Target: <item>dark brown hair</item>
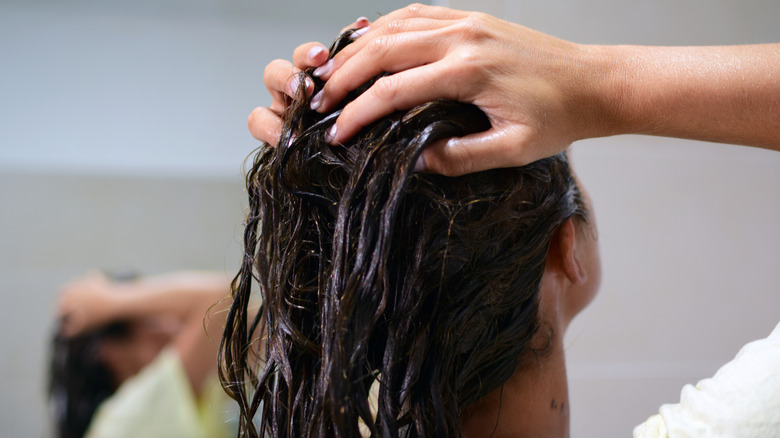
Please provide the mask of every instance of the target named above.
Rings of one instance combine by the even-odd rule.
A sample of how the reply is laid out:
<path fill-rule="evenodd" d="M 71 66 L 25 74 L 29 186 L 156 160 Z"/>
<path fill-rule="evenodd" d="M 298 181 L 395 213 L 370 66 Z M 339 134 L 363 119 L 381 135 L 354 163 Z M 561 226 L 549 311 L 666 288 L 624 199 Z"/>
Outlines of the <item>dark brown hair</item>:
<path fill-rule="evenodd" d="M 56 330 L 52 339 L 48 388 L 49 396 L 49 411 L 54 430 L 54 436 L 58 438 L 82 438 L 86 432 L 93 417 L 100 404 L 113 394 L 118 387 L 114 374 L 101 358 L 99 352 L 102 344 L 107 341 L 125 340 L 130 337 L 132 322 L 124 320 L 110 322 L 100 327 L 75 337 L 66 337 L 59 326 Z M 103 275 L 115 282 L 130 282 L 139 278 L 139 274 L 133 271 L 122 271 L 116 272 L 104 271 Z"/>
<path fill-rule="evenodd" d="M 459 413 L 489 392 L 501 386 L 530 354 L 529 340 L 538 331 L 538 293 L 549 244 L 557 228 L 570 216 L 586 217 L 582 199 L 563 154 L 519 168 L 498 169 L 454 178 L 414 172 L 415 163 L 423 148 L 437 140 L 489 129 L 489 119 L 475 106 L 440 100 L 386 117 L 362 130 L 348 145 L 329 146 L 324 137 L 341 110 L 324 115 L 310 110 L 303 88 L 287 116 L 279 148 L 260 148 L 246 179 L 250 207 L 244 236 L 245 252 L 242 267 L 233 284 L 233 301 L 220 351 L 220 376 L 224 387 L 241 404 L 241 433 L 251 436 L 297 437 L 358 436 L 361 421 L 373 436 L 448 437 L 462 435 Z M 349 31 L 333 44 L 331 56 L 350 42 Z M 250 305 L 254 282 L 263 303 L 258 310 Z M 369 388 L 378 381 L 378 399 L 370 406 Z M 371 85 L 371 81 L 345 98 L 349 102 Z M 315 78 L 317 91 L 324 84 Z"/>
<path fill-rule="evenodd" d="M 108 340 L 125 339 L 129 336 L 130 323 L 125 321 L 111 323 L 92 331 L 76 337 L 69 338 L 62 335 L 60 329 L 55 333 L 52 343 L 49 383 L 49 402 L 50 412 L 54 425 L 54 436 L 58 438 L 82 438 L 86 432 L 94 414 L 101 403 L 113 394 L 117 388 L 116 380 L 108 366 L 100 358 L 99 349 L 102 343 Z"/>

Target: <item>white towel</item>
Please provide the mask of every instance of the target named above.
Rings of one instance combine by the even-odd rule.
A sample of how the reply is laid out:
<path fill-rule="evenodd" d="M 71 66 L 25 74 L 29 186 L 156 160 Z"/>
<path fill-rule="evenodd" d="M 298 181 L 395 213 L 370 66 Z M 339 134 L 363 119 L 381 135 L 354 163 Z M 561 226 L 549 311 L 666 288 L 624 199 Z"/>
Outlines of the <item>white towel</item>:
<path fill-rule="evenodd" d="M 633 432 L 634 438 L 698 438 L 711 437 L 748 438 L 780 437 L 780 323 L 768 337 L 745 345 L 733 360 L 720 368 L 712 378 L 701 380 L 696 386 L 686 385 L 681 392 L 680 403 L 662 405 L 658 414 L 651 417 L 644 423 L 636 427 Z"/>

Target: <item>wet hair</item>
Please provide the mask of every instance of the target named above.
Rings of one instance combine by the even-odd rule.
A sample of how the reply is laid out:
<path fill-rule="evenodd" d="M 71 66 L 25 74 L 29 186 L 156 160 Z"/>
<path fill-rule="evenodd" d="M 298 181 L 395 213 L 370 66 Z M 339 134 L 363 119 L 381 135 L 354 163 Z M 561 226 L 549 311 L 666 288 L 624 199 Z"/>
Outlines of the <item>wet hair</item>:
<path fill-rule="evenodd" d="M 94 331 L 72 338 L 67 338 L 58 331 L 53 337 L 49 387 L 49 400 L 50 414 L 54 423 L 55 434 L 56 438 L 79 438 L 83 437 L 95 412 L 101 403 L 116 391 L 117 385 L 111 370 L 102 362 L 99 352 L 100 345 L 108 339 L 126 339 L 130 332 L 130 322 L 114 322 Z"/>
<path fill-rule="evenodd" d="M 563 153 L 519 168 L 497 169 L 454 178 L 413 172 L 422 149 L 437 140 L 490 129 L 489 120 L 476 106 L 439 100 L 383 118 L 364 129 L 345 145 L 329 146 L 325 135 L 344 106 L 327 115 L 311 111 L 303 87 L 285 118 L 279 147 L 261 146 L 247 175 L 249 210 L 244 237 L 245 252 L 241 268 L 233 283 L 233 300 L 220 350 L 220 378 L 227 392 L 240 403 L 240 436 L 300 437 L 358 436 L 366 430 L 373 436 L 443 437 L 462 436 L 461 411 L 500 386 L 525 362 L 545 354 L 530 347 L 530 340 L 544 324 L 538 320 L 539 289 L 549 246 L 557 227 L 573 215 L 586 219 L 584 203 Z M 350 42 L 349 31 L 333 43 L 331 56 Z M 342 106 L 369 88 L 373 80 L 349 94 Z M 258 290 L 262 305 L 252 306 L 253 289 Z M 373 384 L 378 388 L 378 398 L 368 395 Z M 315 78 L 315 93 L 324 84 Z"/>

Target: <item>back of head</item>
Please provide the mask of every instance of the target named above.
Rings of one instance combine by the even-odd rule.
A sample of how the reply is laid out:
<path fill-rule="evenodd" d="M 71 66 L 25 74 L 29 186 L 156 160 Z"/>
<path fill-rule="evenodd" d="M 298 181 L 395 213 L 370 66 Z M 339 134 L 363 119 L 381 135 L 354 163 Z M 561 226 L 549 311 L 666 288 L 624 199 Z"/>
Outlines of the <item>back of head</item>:
<path fill-rule="evenodd" d="M 413 172 L 421 149 L 437 140 L 485 130 L 491 125 L 485 115 L 472 105 L 439 100 L 387 117 L 362 130 L 348 145 L 328 146 L 323 137 L 341 110 L 325 115 L 310 111 L 302 89 L 300 102 L 288 114 L 279 148 L 262 147 L 246 180 L 251 205 L 245 233 L 245 259 L 234 285 L 234 299 L 221 349 L 221 376 L 224 386 L 242 405 L 242 429 L 251 436 L 357 436 L 362 426 L 376 436 L 460 436 L 459 413 L 489 392 L 501 386 L 523 362 L 545 352 L 531 350 L 529 341 L 541 326 L 537 318 L 539 286 L 550 241 L 559 225 L 573 215 L 585 216 L 582 200 L 563 154 L 520 168 L 499 169 L 453 178 Z M 249 309 L 253 277 L 257 280 L 262 306 L 256 313 Z M 333 54 L 350 41 L 349 32 L 334 43 Z M 364 91 L 370 82 L 346 97 L 345 104 Z M 368 395 L 373 384 L 379 389 L 377 398 Z"/>

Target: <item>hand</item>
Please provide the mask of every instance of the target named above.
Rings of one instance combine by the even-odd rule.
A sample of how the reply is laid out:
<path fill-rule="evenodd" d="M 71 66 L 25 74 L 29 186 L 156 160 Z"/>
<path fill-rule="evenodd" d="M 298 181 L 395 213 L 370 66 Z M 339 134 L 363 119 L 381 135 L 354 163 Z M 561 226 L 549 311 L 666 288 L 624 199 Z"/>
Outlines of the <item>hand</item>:
<path fill-rule="evenodd" d="M 103 325 L 111 321 L 118 299 L 117 294 L 121 294 L 117 286 L 100 273 L 90 273 L 83 277 L 69 282 L 63 287 L 57 308 L 58 314 L 61 321 L 61 333 L 67 337 L 78 336 Z"/>
<path fill-rule="evenodd" d="M 447 175 L 458 175 L 496 167 L 519 166 L 559 152 L 578 139 L 591 135 L 606 118 L 588 117 L 599 113 L 599 96 L 588 87 L 596 77 L 588 62 L 589 49 L 480 13 L 462 12 L 440 7 L 412 5 L 382 17 L 370 25 L 369 31 L 334 57 L 330 73 L 320 76 L 327 80 L 317 111 L 331 111 L 346 94 L 381 72 L 395 73 L 380 79 L 367 91 L 345 107 L 336 124 L 333 143 L 345 142 L 363 127 L 388 114 L 440 98 L 476 104 L 488 115 L 493 128 L 486 132 L 448 140 L 432 145 L 423 152 L 422 164 L 426 170 Z"/>
<path fill-rule="evenodd" d="M 302 70 L 313 67 L 319 67 L 328 60 L 328 49 L 323 44 L 316 42 L 310 42 L 298 46 L 294 51 L 292 64 L 288 60 L 276 59 L 267 65 L 264 72 L 264 83 L 272 97 L 272 104 L 268 107 L 259 107 L 254 109 L 248 118 L 248 125 L 250 132 L 254 137 L 271 145 L 276 146 L 280 137 L 283 123 L 280 117 L 289 104 L 290 99 L 294 99 L 298 88 L 297 74 Z M 370 24 L 366 17 L 361 17 L 341 31 L 352 28 L 365 28 Z M 311 95 L 314 88 L 313 82 L 307 80 L 306 87 L 307 96 Z"/>

